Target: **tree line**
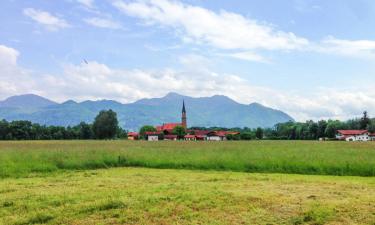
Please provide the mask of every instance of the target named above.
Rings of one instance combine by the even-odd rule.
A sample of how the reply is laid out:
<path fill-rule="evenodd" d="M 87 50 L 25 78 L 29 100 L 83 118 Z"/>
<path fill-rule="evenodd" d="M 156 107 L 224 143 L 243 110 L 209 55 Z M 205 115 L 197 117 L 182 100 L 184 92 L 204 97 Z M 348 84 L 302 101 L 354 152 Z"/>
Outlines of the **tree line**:
<path fill-rule="evenodd" d="M 82 122 L 78 125 L 65 127 L 61 126 L 48 126 L 42 125 L 28 121 L 15 121 L 9 122 L 5 120 L 0 120 L 0 140 L 62 140 L 85 139 L 103 139 L 126 138 L 126 131 L 119 127 L 116 113 L 111 110 L 106 111 L 102 110 L 96 117 L 92 124 Z"/>
<path fill-rule="evenodd" d="M 111 110 L 106 111 L 104 110 L 99 112 L 92 124 L 82 122 L 78 125 L 65 127 L 61 126 L 48 126 L 42 125 L 28 121 L 15 121 L 9 122 L 5 120 L 0 120 L 0 140 L 61 140 L 84 139 L 119 139 L 127 137 L 127 132 L 119 127 L 116 113 Z M 363 129 L 375 134 L 375 119 L 370 119 L 365 111 L 362 118 L 345 121 L 333 120 L 321 120 L 316 122 L 311 120 L 304 122 L 297 122 L 291 121 L 277 124 L 272 128 L 259 128 L 254 129 L 246 127 L 242 128 L 234 128 L 212 127 L 208 128 L 204 127 L 192 127 L 188 130 L 206 130 L 217 131 L 221 130 L 228 131 L 236 131 L 240 133 L 235 135 L 230 134 L 226 136 L 228 140 L 249 140 L 260 139 L 283 140 L 315 140 L 322 138 L 334 139 L 338 130 L 354 129 L 355 130 Z M 178 126 L 173 130 L 173 134 L 176 134 L 181 139 L 188 132 L 182 127 Z M 140 130 L 140 136 L 144 137 L 146 132 L 156 131 L 155 127 L 151 126 L 143 126 Z"/>

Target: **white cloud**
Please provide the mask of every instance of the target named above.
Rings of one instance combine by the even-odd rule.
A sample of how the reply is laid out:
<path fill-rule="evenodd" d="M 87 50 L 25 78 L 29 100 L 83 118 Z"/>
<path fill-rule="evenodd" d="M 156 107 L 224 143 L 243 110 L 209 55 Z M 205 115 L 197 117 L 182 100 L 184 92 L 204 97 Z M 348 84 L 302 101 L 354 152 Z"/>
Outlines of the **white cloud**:
<path fill-rule="evenodd" d="M 5 66 L 9 65 L 13 66 L 17 64 L 17 59 L 19 55 L 19 52 L 16 50 L 12 48 L 2 45 L 0 45 L 0 65 Z"/>
<path fill-rule="evenodd" d="M 338 39 L 331 36 L 322 40 L 320 45 L 314 49 L 319 52 L 338 55 L 342 56 L 353 57 L 368 59 L 375 59 L 375 41 L 369 40 L 350 40 Z"/>
<path fill-rule="evenodd" d="M 94 8 L 94 0 L 78 0 L 76 1 L 83 5 L 89 8 Z"/>
<path fill-rule="evenodd" d="M 223 51 L 220 55 L 224 55 L 243 60 L 262 62 L 269 62 L 257 51 L 262 50 L 270 51 L 279 50 L 290 50 L 322 53 L 327 54 L 349 57 L 354 57 L 366 59 L 375 59 L 375 41 L 369 40 L 346 40 L 329 37 L 316 42 L 310 41 L 291 32 L 287 32 L 280 30 L 269 24 L 259 22 L 250 18 L 234 13 L 225 11 L 215 12 L 201 7 L 189 5 L 178 1 L 166 0 L 134 0 L 130 1 L 114 0 L 113 5 L 122 12 L 129 16 L 135 17 L 144 21 L 146 25 L 153 25 L 170 28 L 186 43 L 205 44 L 214 47 Z M 296 1 L 295 4 L 299 10 L 321 10 L 320 6 L 315 5 L 301 1 Z M 236 53 L 227 53 L 226 50 L 236 50 Z"/>
<path fill-rule="evenodd" d="M 290 32 L 281 31 L 268 24 L 259 23 L 258 21 L 247 18 L 239 14 L 223 11 L 217 13 L 201 7 L 188 5 L 176 1 L 164 0 L 134 1 L 127 3 L 121 0 L 117 0 L 112 4 L 125 14 L 142 19 L 148 24 L 154 24 L 172 28 L 176 30 L 184 41 L 191 41 L 201 44 L 207 44 L 222 49 L 245 49 L 288 50 L 301 48 L 309 43 L 307 39 L 301 38 Z"/>
<path fill-rule="evenodd" d="M 269 63 L 269 60 L 260 55 L 257 54 L 253 52 L 246 51 L 244 52 L 239 52 L 224 54 L 219 54 L 221 55 L 243 60 L 247 61 L 256 62 L 265 63 Z"/>
<path fill-rule="evenodd" d="M 85 22 L 90 25 L 101 28 L 116 29 L 120 29 L 121 27 L 122 26 L 118 23 L 109 19 L 102 18 L 96 17 L 91 17 L 93 18 L 88 18 L 84 19 Z"/>
<path fill-rule="evenodd" d="M 53 15 L 48 12 L 31 8 L 27 8 L 23 10 L 23 14 L 29 17 L 38 23 L 44 26 L 48 29 L 54 31 L 64 28 L 70 27 L 70 26 L 65 20 Z"/>
<path fill-rule="evenodd" d="M 18 50 L 0 45 L 0 62 L 7 62 L 0 66 L 0 99 L 12 95 L 30 93 L 38 94 L 55 100 L 62 101 L 72 99 L 80 101 L 90 99 L 114 99 L 125 103 L 135 101 L 141 98 L 160 97 L 172 91 L 191 96 L 199 97 L 204 96 L 211 96 L 216 94 L 225 95 L 239 102 L 246 104 L 256 102 L 285 111 L 297 120 L 302 121 L 309 119 L 331 118 L 346 119 L 358 116 L 366 109 L 375 116 L 375 95 L 370 87 L 358 89 L 339 89 L 335 88 L 317 89 L 309 94 L 297 92 L 286 92 L 254 85 L 250 82 L 235 75 L 229 74 L 218 74 L 209 69 L 210 62 L 207 58 L 197 55 L 187 55 L 179 58 L 184 67 L 180 70 L 164 69 L 165 70 L 114 69 L 106 65 L 93 61 L 76 65 L 64 65 L 62 74 L 39 74 L 25 69 L 17 65 Z"/>

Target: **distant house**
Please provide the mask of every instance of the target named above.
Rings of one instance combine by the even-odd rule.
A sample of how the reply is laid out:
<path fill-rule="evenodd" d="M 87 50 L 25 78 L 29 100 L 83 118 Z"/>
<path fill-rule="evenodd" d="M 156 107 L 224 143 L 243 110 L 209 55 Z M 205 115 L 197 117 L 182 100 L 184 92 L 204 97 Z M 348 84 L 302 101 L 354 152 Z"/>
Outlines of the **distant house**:
<path fill-rule="evenodd" d="M 371 140 L 374 141 L 375 141 L 375 133 L 372 133 L 369 135 Z"/>
<path fill-rule="evenodd" d="M 156 130 L 159 132 L 162 132 L 167 135 L 169 134 L 173 134 L 173 129 L 178 126 L 182 126 L 182 123 L 166 123 L 160 126 L 156 126 Z"/>
<path fill-rule="evenodd" d="M 190 131 L 190 133 L 194 133 L 195 137 L 196 135 L 196 140 L 202 141 L 206 141 L 208 138 L 207 134 L 211 132 L 210 131 L 204 130 L 193 130 L 195 131 Z"/>
<path fill-rule="evenodd" d="M 128 140 L 137 140 L 139 138 L 139 134 L 136 132 L 130 132 L 126 135 L 128 136 Z"/>
<path fill-rule="evenodd" d="M 145 136 L 146 136 L 148 141 L 157 141 L 159 140 L 159 136 L 162 134 L 159 132 L 145 132 Z"/>
<path fill-rule="evenodd" d="M 196 135 L 189 134 L 184 136 L 184 140 L 191 141 L 196 141 Z"/>
<path fill-rule="evenodd" d="M 207 140 L 212 141 L 223 141 L 227 140 L 226 136 L 226 132 L 224 131 L 212 131 L 207 134 Z"/>
<path fill-rule="evenodd" d="M 164 140 L 170 140 L 175 141 L 179 138 L 178 137 L 177 135 L 170 135 L 166 134 L 168 135 L 164 135 Z"/>
<path fill-rule="evenodd" d="M 338 130 L 336 136 L 336 137 L 339 140 L 352 141 L 371 141 L 370 134 L 367 130 Z"/>

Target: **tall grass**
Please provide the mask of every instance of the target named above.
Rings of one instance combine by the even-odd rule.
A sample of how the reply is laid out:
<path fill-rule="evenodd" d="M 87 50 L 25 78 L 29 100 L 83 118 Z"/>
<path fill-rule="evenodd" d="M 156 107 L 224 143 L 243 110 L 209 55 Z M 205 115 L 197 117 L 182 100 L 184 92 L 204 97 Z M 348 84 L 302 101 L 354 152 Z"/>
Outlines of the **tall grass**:
<path fill-rule="evenodd" d="M 24 141 L 20 142 L 0 142 L 0 177 L 23 177 L 35 173 L 51 172 L 63 169 L 68 170 L 77 170 L 128 166 L 158 168 L 175 168 L 209 170 L 224 170 L 250 172 L 291 173 L 304 174 L 339 175 L 368 176 L 375 176 L 375 142 L 369 143 L 325 142 L 301 141 L 262 141 L 240 142 L 145 142 L 120 141 Z"/>

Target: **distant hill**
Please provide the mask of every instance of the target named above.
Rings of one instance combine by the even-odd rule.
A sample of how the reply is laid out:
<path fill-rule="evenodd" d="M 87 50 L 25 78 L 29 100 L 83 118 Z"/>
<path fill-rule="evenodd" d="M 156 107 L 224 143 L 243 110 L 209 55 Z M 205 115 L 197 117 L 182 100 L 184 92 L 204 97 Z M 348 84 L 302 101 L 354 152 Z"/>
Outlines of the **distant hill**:
<path fill-rule="evenodd" d="M 0 101 L 0 107 L 5 108 L 39 108 L 54 105 L 58 104 L 57 103 L 45 98 L 32 94 L 27 94 L 25 95 L 13 96 L 8 98 L 3 101 Z"/>
<path fill-rule="evenodd" d="M 241 104 L 225 96 L 217 95 L 210 97 L 204 97 L 196 98 L 180 95 L 176 93 L 169 93 L 165 97 L 148 99 L 142 99 L 136 102 L 128 104 L 122 104 L 118 102 L 110 100 L 92 101 L 85 101 L 80 103 L 70 100 L 60 104 L 54 102 L 39 96 L 33 95 L 26 95 L 10 97 L 4 101 L 0 102 L 0 118 L 10 120 L 28 120 L 42 124 L 51 125 L 60 125 L 62 126 L 75 125 L 82 121 L 88 122 L 92 122 L 99 111 L 105 109 L 111 109 L 117 112 L 120 124 L 123 128 L 131 130 L 137 130 L 143 125 L 147 124 L 152 125 L 156 125 L 168 122 L 179 122 L 181 114 L 182 101 L 185 101 L 189 126 L 204 126 L 209 127 L 213 126 L 228 127 L 271 127 L 277 123 L 293 120 L 290 116 L 281 111 L 266 107 L 257 103 L 253 103 L 249 105 Z"/>

